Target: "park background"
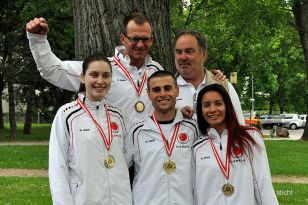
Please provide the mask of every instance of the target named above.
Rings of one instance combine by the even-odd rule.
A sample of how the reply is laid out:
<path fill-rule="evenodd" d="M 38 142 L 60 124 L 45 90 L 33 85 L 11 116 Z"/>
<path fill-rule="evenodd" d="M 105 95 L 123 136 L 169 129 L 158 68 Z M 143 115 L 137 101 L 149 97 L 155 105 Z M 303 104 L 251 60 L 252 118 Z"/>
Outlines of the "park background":
<path fill-rule="evenodd" d="M 173 42 L 176 32 L 182 29 L 196 29 L 208 37 L 208 59 L 205 66 L 209 69 L 219 68 L 229 78 L 233 72 L 237 72 L 237 82 L 234 86 L 239 95 L 243 109 L 247 112 L 256 111 L 260 114 L 277 113 L 288 113 L 307 114 L 308 106 L 308 85 L 307 81 L 308 59 L 308 0 L 146 0 L 118 1 L 106 0 L 48 0 L 44 1 L 30 0 L 3 0 L 0 9 L 0 93 L 0 141 L 13 143 L 21 141 L 48 141 L 50 126 L 55 113 L 60 106 L 72 100 L 76 94 L 58 88 L 43 80 L 37 70 L 28 46 L 25 31 L 25 24 L 34 17 L 46 17 L 50 27 L 48 38 L 54 53 L 61 59 L 82 59 L 91 52 L 100 51 L 112 56 L 114 52 L 114 47 L 119 44 L 120 26 L 124 17 L 132 11 L 140 11 L 145 13 L 153 24 L 154 44 L 150 55 L 166 69 L 175 73 L 173 50 Z M 304 177 L 308 177 L 307 148 L 308 128 L 307 124 L 301 141 L 266 141 L 272 173 L 273 176 L 291 176 L 297 178 L 296 183 L 273 183 L 281 204 L 308 204 L 308 186 Z M 0 204 L 51 204 L 47 177 L 12 177 L 2 176 L 0 180 Z M 36 169 L 47 170 L 48 145 L 2 145 L 0 149 L 0 168 Z M 8 110 L 4 110 L 2 102 L 8 102 Z"/>

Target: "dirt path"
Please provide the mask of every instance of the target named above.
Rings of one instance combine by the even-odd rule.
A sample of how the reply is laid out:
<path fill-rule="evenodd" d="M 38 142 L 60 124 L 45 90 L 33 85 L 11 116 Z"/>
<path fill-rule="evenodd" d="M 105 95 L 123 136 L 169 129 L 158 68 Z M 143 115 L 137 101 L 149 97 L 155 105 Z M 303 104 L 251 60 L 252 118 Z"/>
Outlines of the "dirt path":
<path fill-rule="evenodd" d="M 27 177 L 48 177 L 48 170 L 29 169 L 28 169 L 0 169 L 0 176 L 10 176 Z"/>
<path fill-rule="evenodd" d="M 275 183 L 289 183 L 304 184 L 308 184 L 308 177 L 304 177 L 292 176 L 272 176 L 272 182 Z"/>
<path fill-rule="evenodd" d="M 0 146 L 16 145 L 48 145 L 49 143 L 49 141 L 15 141 L 13 142 L 0 142 Z"/>
<path fill-rule="evenodd" d="M 28 169 L 0 169 L 0 177 L 3 176 L 9 176 L 28 177 L 48 177 L 48 170 L 44 170 Z M 275 183 L 289 183 L 304 184 L 308 184 L 308 177 L 288 176 L 273 176 L 272 178 L 272 182 Z"/>

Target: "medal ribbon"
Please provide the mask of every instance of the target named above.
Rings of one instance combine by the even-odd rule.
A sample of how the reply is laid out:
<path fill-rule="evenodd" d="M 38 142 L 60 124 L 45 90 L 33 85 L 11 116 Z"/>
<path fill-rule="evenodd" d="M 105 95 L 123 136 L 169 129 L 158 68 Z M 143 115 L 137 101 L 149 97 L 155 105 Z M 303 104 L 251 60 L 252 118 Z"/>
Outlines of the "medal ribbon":
<path fill-rule="evenodd" d="M 218 153 L 217 150 L 214 145 L 212 141 L 212 137 L 208 138 L 210 139 L 210 144 L 212 148 L 214 155 L 219 166 L 222 172 L 226 178 L 228 180 L 229 180 L 230 170 L 230 160 L 229 155 L 228 157 L 226 153 L 225 165 L 223 165 L 221 158 Z M 209 129 L 208 132 L 209 134 Z"/>
<path fill-rule="evenodd" d="M 134 87 L 139 97 L 140 97 L 141 94 L 144 86 L 147 79 L 147 77 L 146 72 L 144 72 L 140 86 L 140 88 L 137 87 L 131 76 L 126 67 L 124 67 L 124 66 L 116 56 L 114 56 L 113 59 L 114 61 L 124 73 L 127 77 L 131 83 Z"/>
<path fill-rule="evenodd" d="M 172 136 L 170 146 L 167 140 L 166 139 L 165 135 L 163 133 L 161 128 L 154 115 L 153 113 L 153 118 L 154 122 L 159 129 L 163 140 L 164 142 L 165 148 L 169 157 L 171 156 L 175 143 L 177 134 L 178 134 L 179 128 L 179 124 L 178 122 L 175 126 L 175 130 L 174 128 L 173 134 Z"/>
<path fill-rule="evenodd" d="M 85 106 L 79 98 L 78 97 L 77 102 L 85 111 L 90 117 L 98 129 L 99 132 L 103 140 L 107 150 L 109 151 L 110 150 L 110 146 L 113 138 L 111 126 L 111 122 L 109 113 L 107 109 L 106 105 L 104 105 L 107 118 L 108 132 L 108 140 L 102 128 L 101 127 L 94 118 L 86 106 L 86 104 Z"/>

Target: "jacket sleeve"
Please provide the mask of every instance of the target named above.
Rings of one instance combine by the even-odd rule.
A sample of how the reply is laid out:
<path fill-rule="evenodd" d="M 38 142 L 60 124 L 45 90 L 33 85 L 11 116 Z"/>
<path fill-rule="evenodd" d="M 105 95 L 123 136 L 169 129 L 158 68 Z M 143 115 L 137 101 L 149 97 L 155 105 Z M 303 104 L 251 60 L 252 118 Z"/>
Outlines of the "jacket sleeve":
<path fill-rule="evenodd" d="M 53 122 L 51 130 L 49 148 L 49 176 L 50 186 L 53 202 L 54 205 L 64 205 L 62 204 L 70 205 L 74 204 L 72 196 L 70 190 L 69 180 L 68 161 L 69 139 L 66 134 L 64 120 L 62 116 L 61 108 L 60 108 Z"/>
<path fill-rule="evenodd" d="M 245 123 L 243 113 L 241 106 L 241 104 L 237 93 L 233 86 L 229 81 L 228 83 L 228 87 L 230 95 L 231 100 L 238 120 L 241 125 L 245 125 Z"/>
<path fill-rule="evenodd" d="M 279 204 L 277 199 L 275 193 L 274 189 L 272 185 L 271 175 L 269 165 L 266 151 L 264 142 L 262 137 L 257 131 L 253 131 L 252 135 L 254 135 L 253 137 L 259 146 L 253 148 L 252 165 L 254 184 L 255 196 L 257 200 L 259 205 L 277 205 Z"/>
<path fill-rule="evenodd" d="M 132 131 L 132 127 L 130 128 L 129 129 L 124 141 L 124 149 L 125 157 L 128 168 L 129 168 L 133 165 L 134 151 L 135 147 L 134 149 L 133 135 Z"/>
<path fill-rule="evenodd" d="M 80 86 L 80 81 L 79 77 L 82 71 L 82 61 L 62 61 L 52 52 L 49 44 L 46 35 L 44 36 L 27 32 L 27 37 L 29 40 L 29 44 L 32 54 L 37 66 L 37 68 L 43 78 L 54 85 L 60 88 L 72 91 L 78 91 Z"/>

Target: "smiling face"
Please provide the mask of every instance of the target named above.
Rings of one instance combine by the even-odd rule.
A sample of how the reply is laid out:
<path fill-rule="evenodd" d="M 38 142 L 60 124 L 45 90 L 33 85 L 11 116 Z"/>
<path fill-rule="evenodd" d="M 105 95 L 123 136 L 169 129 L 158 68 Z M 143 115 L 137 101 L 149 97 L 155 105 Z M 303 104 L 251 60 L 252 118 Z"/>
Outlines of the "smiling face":
<path fill-rule="evenodd" d="M 225 104 L 223 98 L 219 92 L 215 91 L 209 91 L 203 95 L 201 103 L 202 109 L 202 113 L 204 118 L 212 128 L 215 128 L 220 134 L 224 130 L 226 126 L 225 122 L 226 110 Z"/>
<path fill-rule="evenodd" d="M 109 64 L 102 60 L 98 60 L 92 62 L 88 64 L 88 67 L 85 73 L 86 74 L 81 74 L 80 78 L 82 83 L 85 84 L 86 92 L 86 97 L 91 101 L 99 101 L 103 99 L 107 94 L 109 90 L 111 85 L 112 77 L 111 68 Z"/>
<path fill-rule="evenodd" d="M 148 95 L 150 100 L 151 100 L 156 113 L 167 114 L 167 113 L 174 114 L 176 101 L 176 97 L 178 96 L 179 92 L 179 90 L 174 79 L 170 76 L 163 76 L 159 77 L 156 77 L 151 79 L 148 83 L 149 87 L 148 88 Z"/>
<path fill-rule="evenodd" d="M 138 24 L 133 20 L 132 20 L 128 22 L 127 27 L 127 34 L 121 34 L 121 41 L 124 46 L 125 44 L 125 55 L 129 56 L 131 60 L 131 65 L 135 66 L 140 67 L 142 66 L 145 58 L 148 54 L 153 43 L 152 33 L 150 24 L 147 22 L 142 23 L 144 24 Z"/>

